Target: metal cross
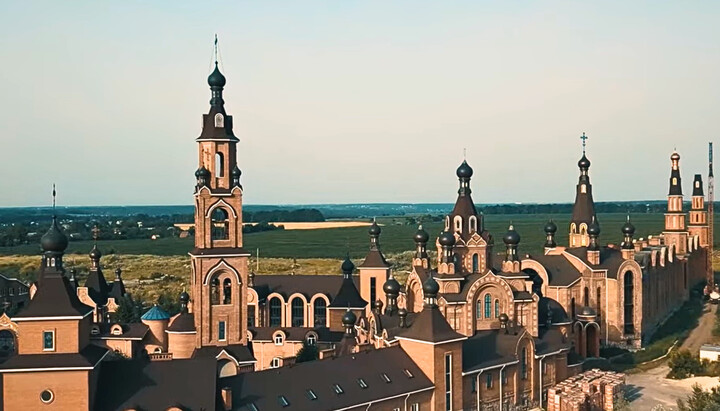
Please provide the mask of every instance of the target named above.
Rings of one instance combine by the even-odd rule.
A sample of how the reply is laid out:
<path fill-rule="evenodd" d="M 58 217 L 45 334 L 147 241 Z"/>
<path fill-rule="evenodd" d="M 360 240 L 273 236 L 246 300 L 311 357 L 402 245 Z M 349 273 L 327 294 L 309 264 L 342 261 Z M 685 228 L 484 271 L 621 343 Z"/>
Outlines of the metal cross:
<path fill-rule="evenodd" d="M 96 242 L 98 240 L 99 232 L 100 231 L 98 226 L 96 222 L 91 230 L 93 235 L 93 240 Z"/>
<path fill-rule="evenodd" d="M 581 137 L 580 137 L 582 141 L 583 155 L 585 155 L 586 144 L 586 140 L 589 138 L 585 135 L 585 133 L 584 131 Z"/>

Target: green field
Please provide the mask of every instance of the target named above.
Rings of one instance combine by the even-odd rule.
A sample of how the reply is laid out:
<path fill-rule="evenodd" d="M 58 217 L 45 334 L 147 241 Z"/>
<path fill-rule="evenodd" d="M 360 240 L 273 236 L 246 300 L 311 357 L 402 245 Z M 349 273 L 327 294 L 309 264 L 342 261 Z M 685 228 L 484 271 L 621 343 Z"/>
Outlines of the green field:
<path fill-rule="evenodd" d="M 360 258 L 364 256 L 369 243 L 366 227 L 310 230 L 283 230 L 246 234 L 244 240 L 246 248 L 254 254 L 258 248 L 262 257 L 297 258 L 342 258 L 348 251 L 353 258 Z M 485 216 L 485 226 L 496 239 L 496 251 L 502 251 L 503 245 L 501 239 L 511 221 L 521 236 L 520 254 L 541 252 L 545 237 L 542 227 L 549 218 L 553 218 L 558 226 L 556 241 L 559 245 L 567 245 L 567 229 L 570 216 L 566 214 L 538 215 L 489 215 Z M 163 238 L 158 240 L 111 240 L 99 242 L 99 246 L 104 253 L 125 255 L 144 254 L 168 256 L 185 255 L 193 246 L 193 239 Z M 399 253 L 414 249 L 412 237 L 418 227 L 406 224 L 407 219 L 403 217 L 391 218 L 379 218 L 378 222 L 383 225 L 381 248 L 387 253 Z M 620 229 L 627 216 L 619 214 L 598 214 L 602 230 L 600 238 L 601 243 L 619 243 L 622 239 Z M 646 237 L 650 234 L 661 233 L 664 223 L 663 214 L 636 214 L 631 217 L 636 229 L 635 238 Z M 40 253 L 39 245 L 30 244 L 21 246 L 0 248 L 0 255 L 31 255 Z M 88 241 L 70 242 L 68 254 L 86 254 L 92 247 L 92 242 Z M 433 241 L 442 228 L 441 222 L 424 224 Z M 85 256 L 68 256 L 69 260 L 77 257 L 81 262 Z"/>

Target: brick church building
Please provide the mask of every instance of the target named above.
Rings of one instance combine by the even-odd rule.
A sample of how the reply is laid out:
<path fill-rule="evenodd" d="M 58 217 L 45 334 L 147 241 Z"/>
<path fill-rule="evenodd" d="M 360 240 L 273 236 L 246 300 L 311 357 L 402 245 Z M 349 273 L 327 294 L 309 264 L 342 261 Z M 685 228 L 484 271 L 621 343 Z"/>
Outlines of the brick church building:
<path fill-rule="evenodd" d="M 68 241 L 55 219 L 41 241 L 43 255 L 29 304 L 12 317 L 0 316 L 0 331 L 11 332 L 17 351 L 0 365 L 2 409 L 73 410 L 397 410 L 410 411 L 526 409 L 547 405 L 547 389 L 581 371 L 583 358 L 597 356 L 601 343 L 639 347 L 670 312 L 688 298 L 688 289 L 705 276 L 705 252 L 710 240 L 701 177 L 694 178 L 690 223 L 686 225 L 677 152 L 671 158 L 671 175 L 665 231 L 657 237 L 636 240 L 630 219 L 615 236 L 620 242 L 600 245 L 600 222 L 595 213 L 587 157 L 583 154 L 567 248 L 555 243 L 556 223 L 546 223 L 547 240 L 542 255 L 520 254 L 521 235 L 511 226 L 502 236 L 502 257 L 493 253 L 494 242 L 474 204 L 470 185 L 473 169 L 464 161 L 457 170 L 458 197 L 441 234 L 433 240 L 439 257 L 431 260 L 427 247 L 432 237 L 420 227 L 412 239 L 415 250 L 411 273 L 403 286 L 396 279 L 380 248 L 381 227 L 375 223 L 369 228 L 370 246 L 365 260 L 357 267 L 346 257 L 337 276 L 263 275 L 248 270 L 249 252 L 243 248 L 242 219 L 243 191 L 232 118 L 226 111 L 222 93 L 227 81 L 216 65 L 208 80 L 211 92 L 210 107 L 197 140 L 198 167 L 195 173 L 195 244 L 190 253 L 191 270 L 189 292 L 180 294 L 181 312 L 172 317 L 156 305 L 147 311 L 139 324 L 113 324 L 109 316 L 125 293 L 120 271 L 111 285 L 105 281 L 98 247 L 91 252 L 91 278 L 80 288 L 62 263 Z M 316 345 L 319 360 L 295 363 L 302 346 Z"/>

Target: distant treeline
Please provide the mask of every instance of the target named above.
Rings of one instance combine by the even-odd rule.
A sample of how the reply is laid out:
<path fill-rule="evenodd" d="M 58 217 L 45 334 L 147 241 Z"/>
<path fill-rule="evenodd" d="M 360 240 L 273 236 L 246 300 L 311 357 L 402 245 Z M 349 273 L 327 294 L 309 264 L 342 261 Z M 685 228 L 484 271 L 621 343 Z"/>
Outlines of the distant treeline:
<path fill-rule="evenodd" d="M 573 204 L 564 203 L 566 204 L 507 204 L 485 205 L 478 206 L 477 209 L 485 214 L 567 214 L 572 213 Z M 651 202 L 599 202 L 595 204 L 595 211 L 598 213 L 629 213 L 633 214 L 642 213 L 662 213 L 666 211 L 667 203 L 663 201 L 655 201 Z M 688 209 L 690 203 L 686 203 Z"/>
<path fill-rule="evenodd" d="M 243 222 L 249 223 L 256 222 L 322 222 L 326 219 L 318 209 L 297 209 L 293 210 L 279 209 L 276 210 L 268 210 L 249 212 L 251 211 L 243 211 Z"/>

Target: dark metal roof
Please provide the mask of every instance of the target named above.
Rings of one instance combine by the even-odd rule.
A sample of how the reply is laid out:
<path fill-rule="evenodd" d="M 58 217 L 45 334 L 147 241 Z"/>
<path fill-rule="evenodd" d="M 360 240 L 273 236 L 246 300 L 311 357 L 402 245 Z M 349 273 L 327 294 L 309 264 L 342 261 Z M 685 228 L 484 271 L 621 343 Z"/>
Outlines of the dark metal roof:
<path fill-rule="evenodd" d="M 226 115 L 223 107 L 211 107 L 210 112 L 203 115 L 203 127 L 200 135 L 195 141 L 210 140 L 226 140 L 232 142 L 237 142 L 240 140 L 234 135 L 233 128 L 233 119 L 231 115 Z M 215 125 L 215 116 L 218 112 L 224 115 L 224 127 L 216 128 Z"/>
<path fill-rule="evenodd" d="M 251 373 L 246 373 L 222 379 L 222 385 L 232 388 L 233 409 L 248 410 L 251 403 L 260 411 L 284 410 L 329 410 L 364 405 L 370 402 L 391 397 L 399 397 L 408 393 L 432 388 L 433 384 L 409 356 L 399 346 L 376 350 L 369 350 L 354 354 L 297 364 L 291 366 Z M 280 405 L 278 396 L 283 396 L 289 402 L 287 406 Z M 336 383 L 342 390 L 342 394 L 337 394 L 334 387 Z M 361 377 L 368 388 L 362 388 L 358 382 Z M 312 399 L 307 390 L 311 390 L 316 399 Z M 382 373 L 388 375 L 389 383 L 383 378 Z M 408 377 L 403 370 L 408 370 L 413 377 Z"/>
<path fill-rule="evenodd" d="M 256 360 L 253 354 L 250 346 L 239 344 L 231 344 L 233 345 L 219 346 L 206 346 L 196 349 L 193 354 L 192 358 L 214 358 L 224 350 L 225 351 L 239 362 L 255 362 Z"/>
<path fill-rule="evenodd" d="M 216 373 L 217 361 L 213 359 L 160 361 L 149 362 L 145 360 L 135 360 L 107 361 L 102 364 L 98 384 L 96 400 L 93 409 L 98 410 L 122 410 L 126 409 L 149 410 L 165 410 L 174 406 L 184 410 L 216 410 Z"/>
<path fill-rule="evenodd" d="M 189 332 L 196 331 L 194 320 L 194 314 L 186 312 L 182 312 L 178 314 L 171 319 L 167 331 L 174 332 Z"/>
<path fill-rule="evenodd" d="M 704 196 L 702 177 L 702 175 L 700 174 L 695 174 L 693 184 L 693 189 L 692 196 Z"/>
<path fill-rule="evenodd" d="M 576 187 L 576 196 L 572 213 L 571 222 L 578 225 L 584 223 L 589 225 L 592 221 L 592 217 L 596 217 L 594 206 L 594 202 L 592 194 L 592 186 L 589 181 L 589 178 L 585 179 L 581 176 L 580 181 Z M 586 187 L 586 193 L 582 192 L 581 187 L 584 183 Z"/>
<path fill-rule="evenodd" d="M 456 332 L 448 323 L 446 319 L 436 305 L 431 307 L 425 306 L 421 312 L 417 314 L 410 326 L 396 336 L 403 338 L 422 341 L 426 342 L 437 343 L 463 338 L 464 336 Z"/>
<path fill-rule="evenodd" d="M 344 278 L 337 293 L 330 303 L 329 307 L 336 308 L 364 308 L 369 303 L 363 300 L 353 279 L 351 278 Z"/>
<path fill-rule="evenodd" d="M 118 303 L 122 297 L 126 294 L 126 290 L 122 279 L 117 279 L 110 284 L 110 290 L 108 296 L 114 298 L 116 303 Z"/>
<path fill-rule="evenodd" d="M 380 250 L 376 248 L 371 248 L 366 256 L 364 261 L 358 267 L 365 268 L 389 268 L 390 264 L 385 260 L 384 256 Z"/>
<path fill-rule="evenodd" d="M 408 312 L 405 321 L 406 323 L 404 328 L 399 327 L 400 318 L 397 312 L 392 315 L 387 315 L 383 314 L 379 315 L 373 313 L 377 322 L 379 331 L 386 330 L 388 335 L 388 339 L 392 340 L 412 325 L 418 313 Z"/>
<path fill-rule="evenodd" d="M 669 191 L 668 195 L 676 195 L 681 196 L 682 194 L 681 177 L 680 173 L 679 169 L 671 169 L 671 173 L 669 181 L 670 186 L 669 187 Z"/>
<path fill-rule="evenodd" d="M 9 370 L 30 369 L 57 368 L 92 368 L 96 366 L 109 350 L 105 348 L 93 344 L 89 344 L 78 353 L 54 353 L 32 354 L 15 355 L 8 358 L 4 363 L 0 364 L 0 372 Z"/>
<path fill-rule="evenodd" d="M 94 309 L 80 302 L 78 298 L 75 290 L 66 277 L 60 273 L 48 273 L 46 272 L 38 286 L 37 292 L 28 304 L 26 308 L 17 314 L 12 318 L 49 317 L 85 316 Z"/>
<path fill-rule="evenodd" d="M 516 333 L 512 331 L 506 334 L 504 330 L 484 330 L 477 333 L 463 342 L 463 372 L 472 372 L 484 368 L 517 360 L 515 353 L 515 349 L 522 333 L 520 332 Z"/>
<path fill-rule="evenodd" d="M 99 265 L 95 268 L 90 270 L 84 286 L 88 288 L 88 294 L 93 301 L 99 306 L 103 306 L 106 304 L 110 289 L 103 274 L 101 267 Z"/>
<path fill-rule="evenodd" d="M 252 287 L 258 294 L 259 300 L 263 301 L 271 293 L 278 293 L 287 299 L 291 295 L 298 292 L 308 298 L 319 293 L 326 295 L 332 301 L 340 286 L 343 278 L 337 274 L 327 275 L 292 275 L 284 274 L 282 275 L 256 275 L 254 278 L 254 286 Z M 353 281 L 359 285 L 359 277 L 353 277 Z"/>
<path fill-rule="evenodd" d="M 569 262 L 565 256 L 561 255 L 538 255 L 531 258 L 537 261 L 544 267 L 548 274 L 550 286 L 555 286 L 564 287 L 568 286 L 576 281 L 581 277 L 581 273 Z"/>
<path fill-rule="evenodd" d="M 547 324 L 548 313 L 552 313 L 550 317 L 553 324 L 560 323 L 564 323 L 570 321 L 567 313 L 560 303 L 553 299 L 545 297 L 541 297 L 538 306 L 538 321 L 541 326 Z"/>
<path fill-rule="evenodd" d="M 541 334 L 539 339 L 535 339 L 535 347 L 536 355 L 542 355 L 569 349 L 571 345 L 565 336 L 563 336 L 562 332 L 556 328 L 545 329 L 541 328 Z"/>
<path fill-rule="evenodd" d="M 607 278 L 617 278 L 618 270 L 620 266 L 625 260 L 622 256 L 622 251 L 608 247 L 600 247 L 600 264 L 596 266 L 595 265 L 591 265 L 587 259 L 587 247 L 577 247 L 575 248 L 568 248 L 566 251 L 582 260 L 586 264 L 594 268 L 604 269 L 607 270 Z"/>
<path fill-rule="evenodd" d="M 303 341 L 309 332 L 314 331 L 318 336 L 319 342 L 337 342 L 341 340 L 344 333 L 340 331 L 331 331 L 326 327 L 259 327 L 247 329 L 252 333 L 253 340 L 262 341 L 271 341 L 274 333 L 279 330 L 284 331 L 286 341 Z"/>
<path fill-rule="evenodd" d="M 118 335 L 111 334 L 111 329 L 114 324 L 104 323 L 95 323 L 92 325 L 98 326 L 100 330 L 99 334 L 91 335 L 92 339 L 116 338 L 119 339 L 142 338 L 147 334 L 149 328 L 146 324 L 140 323 L 136 323 L 122 324 L 122 334 Z"/>

